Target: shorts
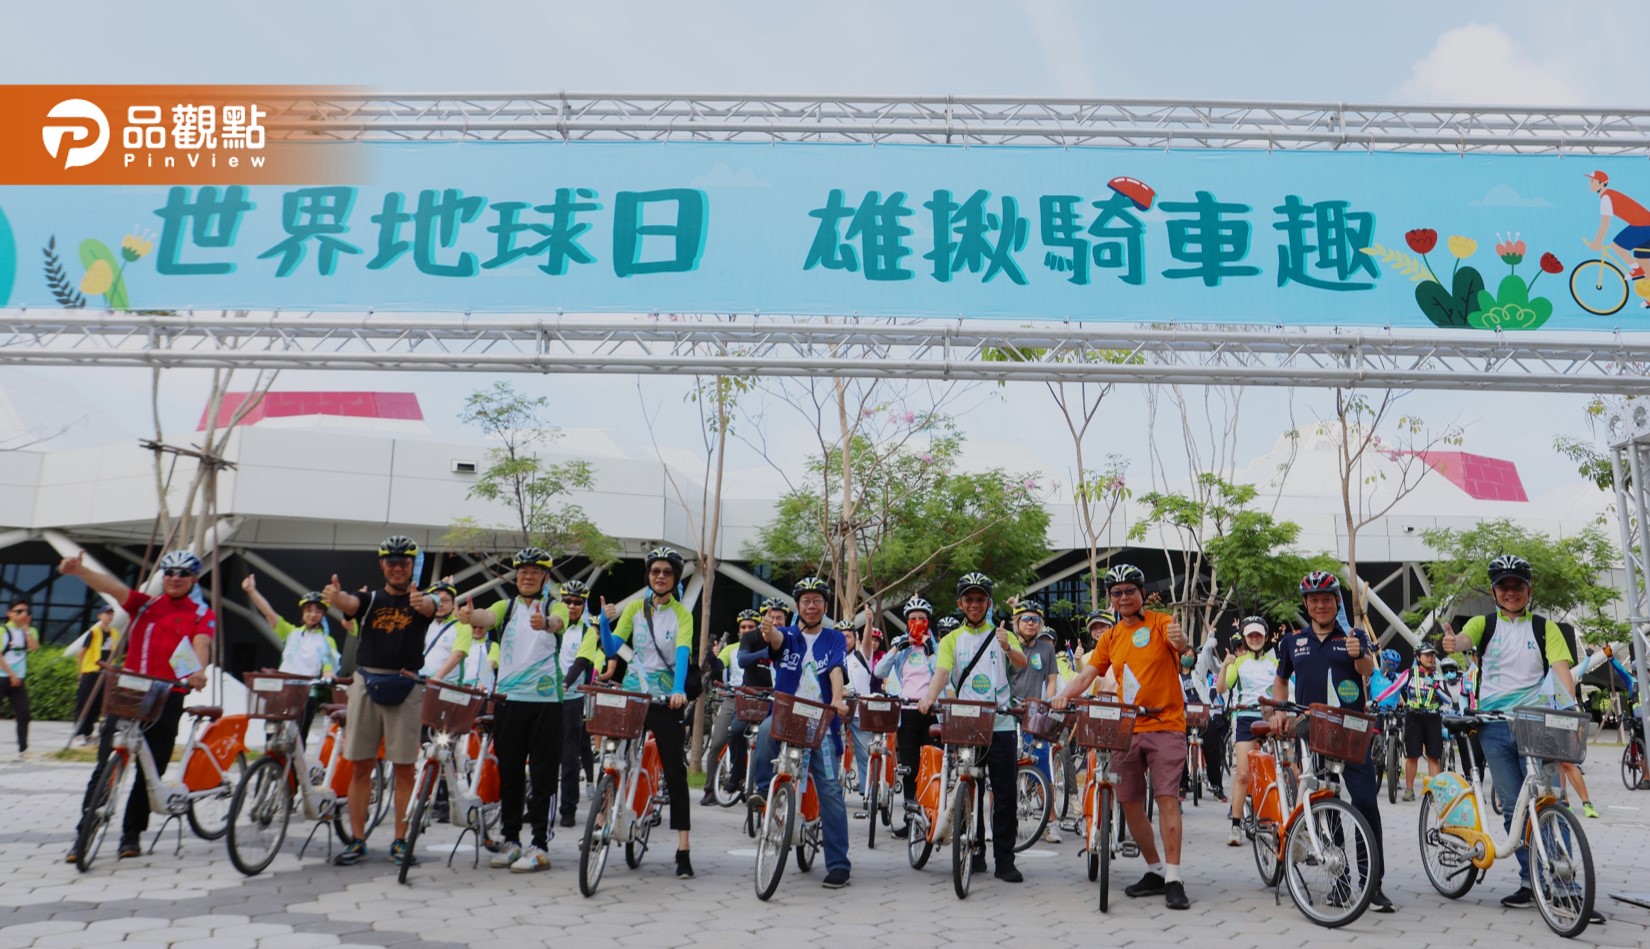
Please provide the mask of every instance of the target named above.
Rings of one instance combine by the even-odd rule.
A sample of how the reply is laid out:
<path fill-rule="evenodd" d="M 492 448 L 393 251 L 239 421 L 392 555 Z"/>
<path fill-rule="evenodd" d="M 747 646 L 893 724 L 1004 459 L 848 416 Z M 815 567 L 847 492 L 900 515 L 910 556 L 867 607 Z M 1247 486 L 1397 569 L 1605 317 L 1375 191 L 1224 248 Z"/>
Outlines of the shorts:
<path fill-rule="evenodd" d="M 1143 803 L 1147 797 L 1146 775 L 1149 768 L 1153 793 L 1155 797 L 1177 796 L 1188 753 L 1187 737 L 1184 733 L 1176 731 L 1135 733 L 1130 749 L 1119 758 L 1114 756 L 1112 765 L 1119 778 L 1117 797 L 1122 803 Z"/>
<path fill-rule="evenodd" d="M 395 706 L 383 706 L 370 699 L 365 692 L 364 676 L 358 673 L 349 687 L 344 756 L 346 760 L 357 761 L 375 759 L 382 741 L 384 759 L 392 764 L 410 765 L 415 763 L 421 749 L 420 725 L 423 685 L 415 686 L 404 702 Z"/>
<path fill-rule="evenodd" d="M 1422 712 L 1410 711 L 1406 716 L 1404 728 L 1406 757 L 1412 759 L 1420 758 L 1424 752 L 1425 757 L 1434 761 L 1441 761 L 1443 757 L 1443 736 L 1441 715 L 1436 712 Z"/>
<path fill-rule="evenodd" d="M 1619 247 L 1630 251 L 1650 243 L 1650 225 L 1629 225 L 1621 230 L 1615 237 L 1613 242 Z"/>
<path fill-rule="evenodd" d="M 1240 716 L 1236 721 L 1236 728 L 1233 742 L 1252 742 L 1256 740 L 1250 731 L 1250 726 L 1263 720 L 1261 716 Z"/>

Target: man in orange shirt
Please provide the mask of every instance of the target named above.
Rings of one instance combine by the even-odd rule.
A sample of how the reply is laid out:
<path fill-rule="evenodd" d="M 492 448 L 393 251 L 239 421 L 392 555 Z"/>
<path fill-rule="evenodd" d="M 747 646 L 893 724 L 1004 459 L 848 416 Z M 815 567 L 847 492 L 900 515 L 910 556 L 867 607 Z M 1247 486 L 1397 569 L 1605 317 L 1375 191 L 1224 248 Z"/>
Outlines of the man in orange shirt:
<path fill-rule="evenodd" d="M 1587 176 L 1590 189 L 1601 197 L 1600 225 L 1594 239 L 1585 243 L 1593 250 L 1605 252 L 1604 240 L 1613 219 L 1618 219 L 1625 225 L 1615 237 L 1608 250 L 1622 261 L 1623 267 L 1634 281 L 1644 278 L 1645 272 L 1633 251 L 1650 243 L 1650 210 L 1626 195 L 1609 187 L 1609 177 L 1604 171 L 1596 170 Z"/>
<path fill-rule="evenodd" d="M 1149 709 L 1136 722 L 1130 751 L 1112 760 L 1120 780 L 1117 793 L 1131 837 L 1137 840 L 1149 870 L 1139 882 L 1124 889 L 1129 897 L 1163 895 L 1168 909 L 1185 909 L 1190 906 L 1180 875 L 1182 816 L 1178 791 L 1187 756 L 1184 695 L 1180 677 L 1180 656 L 1188 644 L 1180 624 L 1170 614 L 1144 611 L 1145 574 L 1135 566 L 1120 563 L 1104 576 L 1111 608 L 1118 618 L 1114 627 L 1100 634 L 1082 670 L 1062 687 L 1052 704 L 1063 709 L 1070 698 L 1083 694 L 1095 679 L 1110 669 L 1115 671 L 1121 701 Z M 1148 770 L 1158 811 L 1164 852 L 1161 860 L 1145 809 Z"/>

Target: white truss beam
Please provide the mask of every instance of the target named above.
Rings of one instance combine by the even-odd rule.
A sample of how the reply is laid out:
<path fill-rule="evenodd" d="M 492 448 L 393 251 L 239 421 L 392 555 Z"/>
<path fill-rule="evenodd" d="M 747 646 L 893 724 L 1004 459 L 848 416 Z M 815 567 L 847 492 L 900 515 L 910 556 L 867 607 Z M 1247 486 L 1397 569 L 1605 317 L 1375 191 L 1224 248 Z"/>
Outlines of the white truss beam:
<path fill-rule="evenodd" d="M 315 141 L 656 141 L 979 144 L 1169 148 L 1239 148 L 1456 152 L 1624 154 L 1650 149 L 1650 110 L 1478 106 L 1466 107 L 1218 100 L 1024 98 L 991 96 L 800 96 L 566 93 L 472 93 L 340 94 L 278 102 L 266 124 L 273 138 Z"/>
<path fill-rule="evenodd" d="M 1034 323 L 979 321 L 686 317 L 468 317 L 373 314 L 231 312 L 143 315 L 119 312 L 0 309 L 0 364 L 132 366 L 172 368 L 265 368 L 709 375 L 880 376 L 944 379 L 1375 387 L 1643 394 L 1650 388 L 1637 368 L 1650 363 L 1650 340 L 1627 334 L 1517 334 L 1335 330 L 1316 328 Z"/>

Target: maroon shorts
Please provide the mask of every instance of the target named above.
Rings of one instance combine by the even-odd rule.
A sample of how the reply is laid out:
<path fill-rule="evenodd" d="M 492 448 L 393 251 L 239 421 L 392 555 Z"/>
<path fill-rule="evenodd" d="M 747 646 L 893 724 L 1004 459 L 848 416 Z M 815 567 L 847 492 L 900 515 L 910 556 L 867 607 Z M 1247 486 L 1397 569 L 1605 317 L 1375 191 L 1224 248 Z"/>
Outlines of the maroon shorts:
<path fill-rule="evenodd" d="M 1154 797 L 1178 797 L 1181 780 L 1186 762 L 1188 748 L 1186 734 L 1176 731 L 1158 731 L 1134 734 L 1130 749 L 1120 757 L 1113 756 L 1112 766 L 1119 778 L 1117 793 L 1118 801 L 1125 803 L 1143 803 L 1147 797 L 1146 776 L 1149 769 Z"/>

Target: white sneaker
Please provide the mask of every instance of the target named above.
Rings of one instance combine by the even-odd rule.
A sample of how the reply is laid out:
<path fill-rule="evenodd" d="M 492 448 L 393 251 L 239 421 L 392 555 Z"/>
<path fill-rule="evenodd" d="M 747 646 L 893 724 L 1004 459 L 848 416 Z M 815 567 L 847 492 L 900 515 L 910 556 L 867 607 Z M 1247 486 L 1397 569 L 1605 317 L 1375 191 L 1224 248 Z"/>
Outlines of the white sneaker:
<path fill-rule="evenodd" d="M 1043 841 L 1050 844 L 1059 844 L 1063 842 L 1063 839 L 1055 825 L 1051 823 L 1046 827 L 1042 837 Z"/>
<path fill-rule="evenodd" d="M 1243 833 L 1240 825 L 1231 825 L 1228 837 L 1227 844 L 1230 847 L 1234 847 L 1241 846 L 1243 838 Z"/>
<path fill-rule="evenodd" d="M 529 846 L 521 852 L 520 858 L 510 865 L 511 873 L 529 873 L 550 870 L 550 860 L 546 851 L 536 846 Z"/>
<path fill-rule="evenodd" d="M 520 844 L 506 842 L 502 847 L 490 860 L 490 867 L 496 869 L 511 868 L 521 858 L 523 850 Z"/>

